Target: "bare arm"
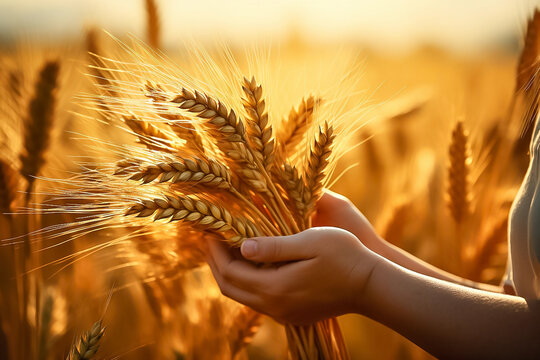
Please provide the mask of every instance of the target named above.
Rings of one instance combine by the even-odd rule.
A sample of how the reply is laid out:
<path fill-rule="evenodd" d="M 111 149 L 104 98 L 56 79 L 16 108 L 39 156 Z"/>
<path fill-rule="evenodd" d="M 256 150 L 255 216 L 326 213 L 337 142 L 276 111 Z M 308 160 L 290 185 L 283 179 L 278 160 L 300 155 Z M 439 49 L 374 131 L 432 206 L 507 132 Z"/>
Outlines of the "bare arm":
<path fill-rule="evenodd" d="M 380 238 L 364 215 L 346 198 L 327 190 L 324 195 L 317 205 L 318 209 L 314 222 L 314 226 L 332 226 L 344 229 L 352 233 L 366 245 L 371 250 L 397 264 L 415 272 L 442 280 L 448 281 L 470 287 L 483 290 L 502 293 L 503 291 L 502 287 L 484 284 L 465 279 L 440 269 L 418 258 Z"/>
<path fill-rule="evenodd" d="M 443 358 L 477 359 L 484 358 L 495 359 L 502 358 L 506 359 L 513 358 L 525 359 L 540 358 L 540 300 L 527 301 L 520 297 L 498 294 L 472 289 L 438 280 L 407 270 L 382 258 L 374 268 L 369 281 L 359 300 L 359 310 L 375 320 L 380 322 L 399 332 L 435 356 Z"/>
<path fill-rule="evenodd" d="M 540 305 L 538 300 L 527 301 L 523 298 L 472 289 L 416 273 L 393 263 L 368 249 L 352 233 L 336 228 L 314 228 L 295 235 L 246 240 L 241 248 L 242 254 L 250 262 L 233 255 L 223 244 L 210 242 L 209 264 L 222 291 L 225 295 L 283 322 L 304 324 L 350 312 L 365 315 L 399 332 L 439 358 L 478 359 L 519 359 L 540 358 Z M 263 268 L 254 263 L 266 263 Z"/>

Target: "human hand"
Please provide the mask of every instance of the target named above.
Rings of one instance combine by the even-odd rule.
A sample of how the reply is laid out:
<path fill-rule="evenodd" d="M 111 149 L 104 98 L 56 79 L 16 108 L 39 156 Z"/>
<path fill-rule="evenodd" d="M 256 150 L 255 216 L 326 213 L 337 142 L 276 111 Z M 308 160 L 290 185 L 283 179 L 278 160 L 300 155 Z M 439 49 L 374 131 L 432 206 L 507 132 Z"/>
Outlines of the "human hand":
<path fill-rule="evenodd" d="M 268 315 L 281 322 L 296 324 L 305 324 L 350 312 L 357 312 L 361 303 L 362 292 L 379 257 L 368 249 L 351 233 L 337 228 L 323 227 L 310 229 L 291 236 L 262 237 L 245 240 L 241 248 L 243 259 L 236 255 L 223 244 L 213 240 L 209 242 L 209 253 L 208 262 L 223 294 L 260 312 Z"/>
<path fill-rule="evenodd" d="M 350 200 L 343 196 L 326 189 L 323 195 L 317 204 L 317 210 L 313 218 L 313 225 L 318 227 L 325 226 L 330 226 L 340 228 L 348 231 L 352 233 L 363 243 L 371 249 L 373 248 L 375 244 L 381 240 L 368 220 L 354 205 Z"/>

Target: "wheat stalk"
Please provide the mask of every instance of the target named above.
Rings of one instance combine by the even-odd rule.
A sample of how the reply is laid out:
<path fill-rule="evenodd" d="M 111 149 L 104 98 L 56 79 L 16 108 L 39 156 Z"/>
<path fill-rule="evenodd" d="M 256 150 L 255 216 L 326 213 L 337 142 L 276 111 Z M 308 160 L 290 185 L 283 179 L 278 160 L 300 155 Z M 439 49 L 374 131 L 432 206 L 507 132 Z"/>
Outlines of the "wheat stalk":
<path fill-rule="evenodd" d="M 105 331 L 105 327 L 102 326 L 102 321 L 100 320 L 93 324 L 92 328 L 82 336 L 80 338 L 77 342 L 73 343 L 71 350 L 66 360 L 83 360 L 92 359 L 98 351 L 99 347 L 99 343 Z"/>
<path fill-rule="evenodd" d="M 28 180 L 28 191 L 29 193 L 35 179 L 45 162 L 45 153 L 48 147 L 50 138 L 50 133 L 54 120 L 56 100 L 56 93 L 58 85 L 58 77 L 60 66 L 59 61 L 50 61 L 45 63 L 40 72 L 38 80 L 35 85 L 35 92 L 29 104 L 27 116 L 25 120 L 24 133 L 24 144 L 23 149 L 20 155 L 21 165 L 21 174 Z"/>
<path fill-rule="evenodd" d="M 274 156 L 274 141 L 272 137 L 272 129 L 268 124 L 268 115 L 265 111 L 265 101 L 262 97 L 262 89 L 261 85 L 257 85 L 255 78 L 253 76 L 251 80 L 244 78 L 242 88 L 245 96 L 242 100 L 247 114 L 249 137 L 254 153 L 267 170 L 272 164 Z"/>
<path fill-rule="evenodd" d="M 164 198 L 159 198 L 152 200 L 145 200 L 131 207 L 126 213 L 126 215 L 137 215 L 137 217 L 148 217 L 154 215 L 154 221 L 161 219 L 170 218 L 170 221 L 185 221 L 198 228 L 209 231 L 221 233 L 231 231 L 235 233 L 234 236 L 226 238 L 227 242 L 233 246 L 240 246 L 243 239 L 262 235 L 255 224 L 246 218 L 233 216 L 228 210 L 222 207 L 203 200 L 193 198 L 188 196 L 184 197 L 178 196 L 167 196 Z"/>
<path fill-rule="evenodd" d="M 451 142 L 449 148 L 448 186 L 447 194 L 448 204 L 452 217 L 457 224 L 462 223 L 466 217 L 470 212 L 470 206 L 471 196 L 469 188 L 469 177 L 471 158 L 468 140 L 468 134 L 462 121 L 458 121 L 453 129 Z"/>

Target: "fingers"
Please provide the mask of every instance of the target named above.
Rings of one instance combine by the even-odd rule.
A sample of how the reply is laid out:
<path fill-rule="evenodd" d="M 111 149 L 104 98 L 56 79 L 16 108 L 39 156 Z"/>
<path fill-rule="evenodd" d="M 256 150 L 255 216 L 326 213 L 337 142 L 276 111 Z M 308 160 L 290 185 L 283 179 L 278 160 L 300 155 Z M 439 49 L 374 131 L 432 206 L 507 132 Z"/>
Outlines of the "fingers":
<path fill-rule="evenodd" d="M 252 291 L 260 291 L 264 289 L 268 283 L 274 280 L 276 268 L 259 268 L 254 264 L 244 260 L 240 260 L 233 258 L 225 245 L 216 241 L 209 242 L 209 248 L 211 256 L 215 269 L 223 280 L 223 282 L 230 283 L 235 286 Z"/>
<path fill-rule="evenodd" d="M 269 263 L 288 261 L 293 261 L 309 259 L 315 257 L 317 254 L 314 240 L 321 234 L 315 229 L 309 229 L 303 232 L 289 236 L 261 237 L 249 239 L 245 240 L 241 247 L 241 253 L 245 258 L 256 262 Z"/>
<path fill-rule="evenodd" d="M 260 297 L 255 293 L 250 292 L 234 285 L 225 279 L 219 270 L 217 265 L 213 259 L 213 258 L 210 254 L 207 260 L 210 268 L 222 294 L 236 301 L 260 311 L 261 304 L 262 302 Z"/>

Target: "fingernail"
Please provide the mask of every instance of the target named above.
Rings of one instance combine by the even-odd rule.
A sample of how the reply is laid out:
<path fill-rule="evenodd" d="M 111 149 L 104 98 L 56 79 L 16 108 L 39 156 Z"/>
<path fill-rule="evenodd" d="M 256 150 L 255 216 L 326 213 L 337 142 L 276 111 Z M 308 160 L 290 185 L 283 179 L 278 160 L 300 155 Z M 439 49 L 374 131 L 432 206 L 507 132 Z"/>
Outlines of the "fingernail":
<path fill-rule="evenodd" d="M 242 243 L 241 248 L 241 252 L 244 257 L 252 257 L 256 255 L 258 250 L 258 246 L 257 241 L 251 239 L 247 239 Z"/>

